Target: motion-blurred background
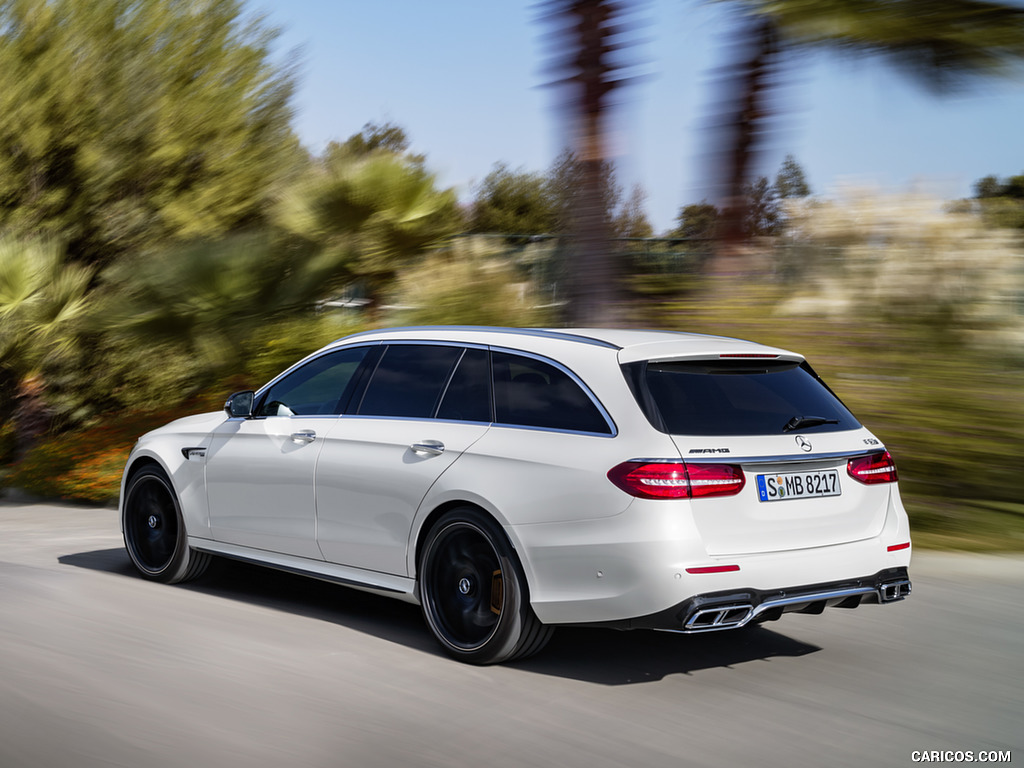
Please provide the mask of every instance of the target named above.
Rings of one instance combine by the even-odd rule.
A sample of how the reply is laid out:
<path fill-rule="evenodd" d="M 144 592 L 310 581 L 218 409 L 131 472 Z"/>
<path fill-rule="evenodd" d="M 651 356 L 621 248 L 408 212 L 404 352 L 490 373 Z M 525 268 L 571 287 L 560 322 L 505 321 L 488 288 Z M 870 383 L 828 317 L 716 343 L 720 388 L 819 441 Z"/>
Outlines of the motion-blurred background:
<path fill-rule="evenodd" d="M 745 337 L 802 352 L 896 457 L 918 545 L 983 550 L 1024 549 L 1024 258 L 1024 181 L 1019 126 L 1004 115 L 1023 114 L 1024 7 L 976 0 L 648 1 L 559 0 L 484 12 L 477 3 L 388 3 L 383 17 L 354 2 L 243 3 L 232 0 L 5 0 L 0 3 L 0 485 L 43 496 L 103 503 L 116 499 L 123 461 L 137 435 L 178 415 L 219 408 L 228 392 L 260 385 L 307 353 L 348 332 L 395 324 L 632 325 Z M 871 132 L 861 138 L 838 126 L 801 139 L 802 114 L 816 113 L 792 94 L 807 82 L 842 103 L 849 74 L 813 75 L 829 55 L 855 68 L 862 61 L 887 94 Z M 929 157 L 943 192 L 840 181 L 838 173 L 867 166 L 866 152 L 887 169 L 911 157 Z M 916 103 L 948 118 L 908 130 Z M 648 107 L 667 92 L 676 94 L 688 117 Z M 543 104 L 544 130 L 524 106 Z M 1006 163 L 970 175 L 972 163 Z M 977 130 L 961 130 L 968 111 Z"/>

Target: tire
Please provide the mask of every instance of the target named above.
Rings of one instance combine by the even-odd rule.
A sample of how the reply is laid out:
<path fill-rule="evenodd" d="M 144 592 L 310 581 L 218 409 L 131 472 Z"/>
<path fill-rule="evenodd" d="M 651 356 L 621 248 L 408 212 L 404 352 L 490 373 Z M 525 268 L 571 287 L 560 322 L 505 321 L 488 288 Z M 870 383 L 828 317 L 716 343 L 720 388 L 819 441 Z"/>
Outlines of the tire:
<path fill-rule="evenodd" d="M 457 660 L 478 665 L 499 663 L 525 657 L 541 650 L 553 633 L 554 628 L 541 624 L 530 607 L 526 582 L 516 555 L 504 533 L 494 520 L 474 507 L 463 507 L 448 512 L 431 528 L 422 550 L 419 566 L 420 598 L 426 623 L 446 653 Z"/>
<path fill-rule="evenodd" d="M 122 526 L 126 548 L 133 564 L 144 578 L 163 583 L 179 583 L 199 577 L 210 564 L 211 555 L 188 548 L 187 535 L 179 502 L 167 475 L 158 466 L 150 465 L 142 468 L 133 476 L 127 487 L 122 508 Z"/>

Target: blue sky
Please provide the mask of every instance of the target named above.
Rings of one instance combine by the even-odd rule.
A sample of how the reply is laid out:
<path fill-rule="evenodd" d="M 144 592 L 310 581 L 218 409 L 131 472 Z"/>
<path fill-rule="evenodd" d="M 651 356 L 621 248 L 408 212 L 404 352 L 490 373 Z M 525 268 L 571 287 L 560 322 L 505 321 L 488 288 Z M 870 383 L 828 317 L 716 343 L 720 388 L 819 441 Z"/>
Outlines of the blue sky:
<path fill-rule="evenodd" d="M 330 140 L 347 138 L 368 121 L 393 121 L 405 129 L 443 185 L 456 187 L 464 200 L 497 161 L 531 170 L 545 170 L 563 145 L 552 89 L 544 88 L 546 51 L 535 3 L 498 0 L 251 0 L 249 9 L 266 12 L 269 22 L 283 29 L 279 49 L 302 49 L 295 126 L 304 144 L 316 153 Z M 815 55 L 790 68 L 782 94 L 786 110 L 765 152 L 760 173 L 773 177 L 784 155 L 792 153 L 804 168 L 815 194 L 829 195 L 848 180 L 889 191 L 926 190 L 948 199 L 968 195 L 974 180 L 990 173 L 1003 176 L 1024 172 L 1024 80 L 987 82 L 953 97 L 936 98 L 879 62 Z M 624 92 L 613 142 L 623 184 L 641 183 L 648 195 L 647 212 L 658 231 L 670 228 L 681 204 L 699 201 L 710 192 L 704 161 L 712 139 L 705 127 L 713 102 L 713 70 L 725 60 L 728 22 L 722 10 L 691 0 L 650 0 L 645 9 L 644 43 L 634 50 L 646 77 Z"/>

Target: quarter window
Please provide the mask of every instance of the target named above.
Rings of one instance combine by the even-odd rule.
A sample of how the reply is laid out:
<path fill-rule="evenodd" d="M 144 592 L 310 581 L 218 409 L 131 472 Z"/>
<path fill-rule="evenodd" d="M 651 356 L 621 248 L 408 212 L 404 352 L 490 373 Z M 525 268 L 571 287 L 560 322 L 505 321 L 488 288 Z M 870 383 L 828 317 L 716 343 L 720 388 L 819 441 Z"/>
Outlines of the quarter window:
<path fill-rule="evenodd" d="M 355 384 L 355 374 L 368 351 L 368 346 L 336 351 L 317 357 L 273 384 L 263 397 L 257 416 L 322 415 L 340 414 Z"/>
<path fill-rule="evenodd" d="M 458 347 L 435 345 L 395 345 L 387 347 L 370 380 L 357 412 L 361 415 L 418 418 L 431 418 L 462 350 Z"/>
<path fill-rule="evenodd" d="M 611 434 L 610 427 L 595 403 L 568 374 L 551 364 L 528 357 L 493 351 L 492 358 L 495 410 L 495 422 L 503 424 L 604 434 Z"/>

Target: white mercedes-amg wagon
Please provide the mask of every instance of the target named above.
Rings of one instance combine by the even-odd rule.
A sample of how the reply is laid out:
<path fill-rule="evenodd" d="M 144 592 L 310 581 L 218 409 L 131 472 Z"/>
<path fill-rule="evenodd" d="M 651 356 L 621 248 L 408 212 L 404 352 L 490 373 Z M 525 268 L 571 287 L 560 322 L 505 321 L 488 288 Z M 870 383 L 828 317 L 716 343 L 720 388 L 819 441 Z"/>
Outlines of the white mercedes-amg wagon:
<path fill-rule="evenodd" d="M 910 534 L 893 460 L 880 440 L 863 427 L 799 354 L 731 338 L 639 330 L 412 327 L 367 332 L 340 339 L 301 361 L 258 390 L 234 393 L 220 412 L 184 418 L 142 436 L 131 452 L 123 477 L 120 512 L 127 552 L 143 577 L 171 583 L 198 577 L 214 555 L 240 559 L 418 603 L 428 626 L 447 654 L 478 665 L 521 658 L 541 650 L 556 625 L 585 625 L 695 633 L 739 628 L 790 613 L 899 601 L 909 594 Z"/>

